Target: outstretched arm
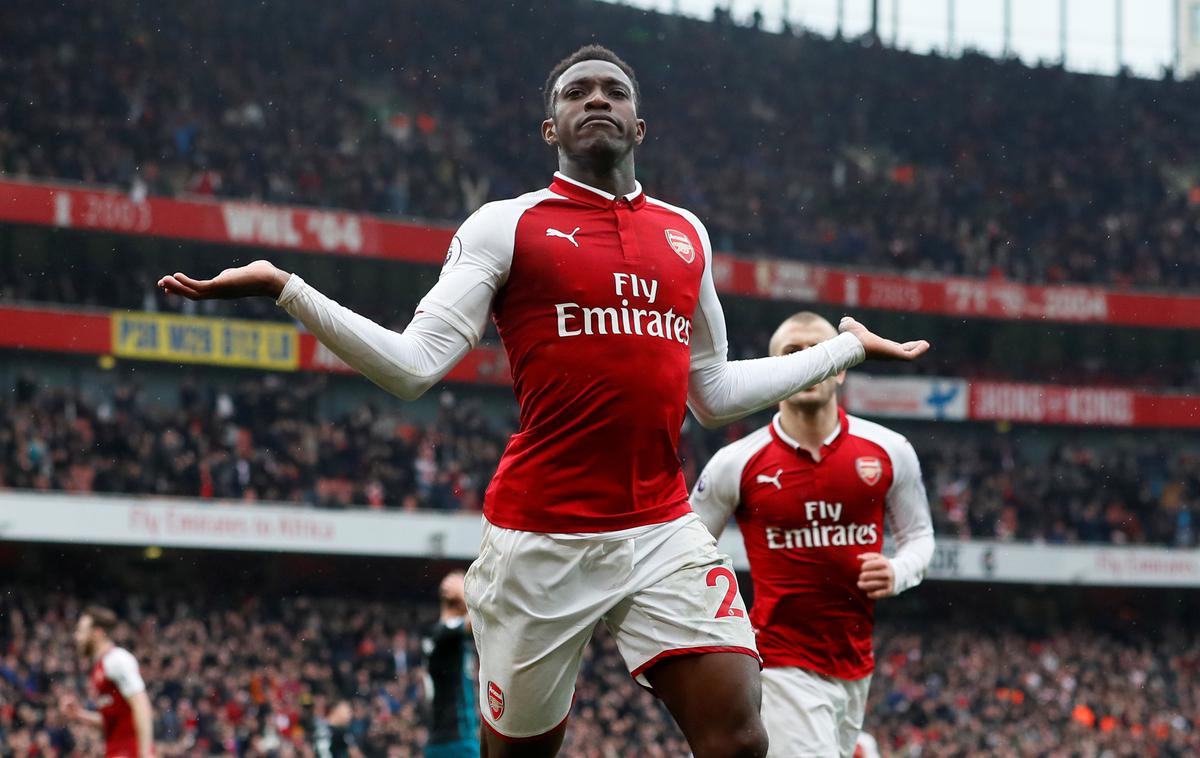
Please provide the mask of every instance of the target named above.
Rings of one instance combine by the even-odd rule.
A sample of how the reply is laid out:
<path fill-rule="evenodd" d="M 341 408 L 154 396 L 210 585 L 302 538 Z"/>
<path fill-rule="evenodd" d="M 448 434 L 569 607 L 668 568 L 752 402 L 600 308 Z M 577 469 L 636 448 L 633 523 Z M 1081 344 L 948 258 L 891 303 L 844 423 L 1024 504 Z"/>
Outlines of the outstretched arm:
<path fill-rule="evenodd" d="M 414 318 L 402 334 L 389 330 L 326 297 L 298 276 L 282 271 L 267 261 L 256 261 L 244 267 L 227 269 L 211 280 L 197 280 L 180 273 L 163 277 L 158 283 L 165 291 L 192 299 L 233 298 L 252 296 L 271 296 L 342 360 L 382 388 L 408 401 L 417 398 L 448 373 L 482 338 L 496 292 L 506 278 L 512 258 L 511 215 L 493 204 L 484 206 L 463 224 L 454 238 L 438 282 L 422 300 Z"/>
<path fill-rule="evenodd" d="M 180 273 L 164 277 L 158 283 L 165 291 L 194 299 L 231 298 L 258 295 L 271 296 L 342 360 L 385 390 L 407 400 L 415 399 L 443 377 L 472 347 L 472 343 L 448 322 L 434 315 L 419 313 L 402 334 L 392 331 L 328 298 L 294 274 L 289 275 L 266 261 L 257 261 L 247 266 L 225 270 L 211 280 L 197 280 Z"/>
<path fill-rule="evenodd" d="M 326 297 L 293 274 L 277 302 L 299 321 L 336 355 L 380 387 L 406 400 L 414 400 L 435 384 L 472 349 L 475 343 L 446 320 L 428 313 L 418 312 L 402 334 L 389 330 Z M 478 294 L 478 308 L 485 316 L 490 308 L 491 290 L 486 289 Z M 484 327 L 481 322 L 478 328 L 481 335 Z"/>
<path fill-rule="evenodd" d="M 712 278 L 711 246 L 703 226 L 694 221 L 701 234 L 706 258 L 698 305 L 694 317 L 688 400 L 689 407 L 704 426 L 711 428 L 726 424 L 773 405 L 798 392 L 839 373 L 867 359 L 913 360 L 928 350 L 929 344 L 923 340 L 901 343 L 879 337 L 850 317 L 843 318 L 839 326 L 840 335 L 811 348 L 786 355 L 728 362 L 726 328 L 723 313 Z"/>

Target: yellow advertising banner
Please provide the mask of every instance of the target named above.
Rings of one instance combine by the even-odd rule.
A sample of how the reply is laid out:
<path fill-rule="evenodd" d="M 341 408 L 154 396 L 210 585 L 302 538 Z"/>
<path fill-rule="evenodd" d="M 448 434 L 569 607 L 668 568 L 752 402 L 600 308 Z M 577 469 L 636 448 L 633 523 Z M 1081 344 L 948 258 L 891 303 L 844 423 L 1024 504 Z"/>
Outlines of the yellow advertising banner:
<path fill-rule="evenodd" d="M 112 351 L 115 356 L 128 358 L 293 371 L 298 368 L 300 347 L 298 330 L 292 325 L 266 322 L 146 313 L 125 312 L 112 314 Z"/>

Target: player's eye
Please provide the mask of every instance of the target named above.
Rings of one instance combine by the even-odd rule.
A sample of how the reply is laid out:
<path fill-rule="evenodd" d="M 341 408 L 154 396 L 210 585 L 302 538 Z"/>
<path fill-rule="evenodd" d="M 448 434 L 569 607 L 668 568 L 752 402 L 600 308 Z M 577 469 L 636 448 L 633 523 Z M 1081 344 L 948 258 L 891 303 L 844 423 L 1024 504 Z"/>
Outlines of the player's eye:
<path fill-rule="evenodd" d="M 628 98 L 628 93 L 622 89 L 614 89 L 611 93 L 612 96 L 622 99 Z"/>

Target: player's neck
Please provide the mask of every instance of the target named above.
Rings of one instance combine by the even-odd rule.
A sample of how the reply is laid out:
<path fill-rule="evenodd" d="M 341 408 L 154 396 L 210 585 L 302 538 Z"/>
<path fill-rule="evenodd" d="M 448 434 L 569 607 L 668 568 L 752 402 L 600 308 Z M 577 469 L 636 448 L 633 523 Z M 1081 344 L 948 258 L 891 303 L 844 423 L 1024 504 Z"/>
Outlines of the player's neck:
<path fill-rule="evenodd" d="M 825 441 L 836 430 L 839 423 L 838 407 L 835 400 L 815 408 L 796 407 L 788 403 L 781 404 L 780 424 L 784 432 L 802 448 L 811 454 L 816 459 L 820 459 L 820 451 Z"/>
<path fill-rule="evenodd" d="M 105 640 L 105 641 L 97 645 L 93 657 L 93 661 L 99 661 L 116 645 L 110 640 Z"/>
<path fill-rule="evenodd" d="M 559 163 L 559 170 L 570 179 L 619 197 L 632 193 L 637 188 L 632 153 L 615 164 L 605 163 L 590 163 L 577 157 L 560 154 Z"/>

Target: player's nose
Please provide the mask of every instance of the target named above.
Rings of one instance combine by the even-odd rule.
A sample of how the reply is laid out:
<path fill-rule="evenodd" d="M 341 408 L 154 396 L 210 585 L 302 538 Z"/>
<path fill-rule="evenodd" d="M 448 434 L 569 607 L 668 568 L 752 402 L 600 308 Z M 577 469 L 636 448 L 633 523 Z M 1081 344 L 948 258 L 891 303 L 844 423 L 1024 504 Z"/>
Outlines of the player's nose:
<path fill-rule="evenodd" d="M 585 109 L 590 110 L 600 109 L 603 110 L 611 110 L 611 104 L 601 89 L 597 88 L 587 99 L 585 103 Z"/>

